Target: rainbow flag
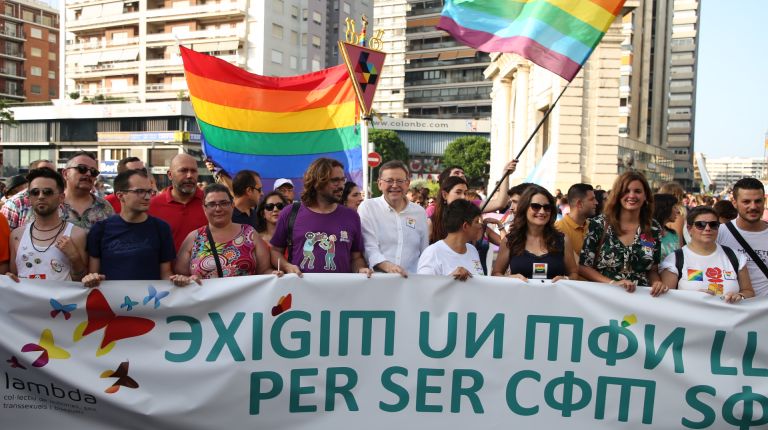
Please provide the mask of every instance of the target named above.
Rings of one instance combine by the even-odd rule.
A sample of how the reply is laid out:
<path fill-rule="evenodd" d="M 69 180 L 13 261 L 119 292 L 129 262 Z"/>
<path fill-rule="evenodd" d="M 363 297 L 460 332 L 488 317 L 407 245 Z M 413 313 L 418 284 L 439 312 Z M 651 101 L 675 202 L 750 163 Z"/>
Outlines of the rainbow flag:
<path fill-rule="evenodd" d="M 191 101 L 204 138 L 203 147 L 205 154 L 232 176 L 242 169 L 255 170 L 261 175 L 265 190 L 271 190 L 275 178 L 290 178 L 300 190 L 304 172 L 312 161 L 320 157 L 333 158 L 343 163 L 349 177 L 359 183 L 362 176 L 362 156 L 361 141 L 356 122 L 359 112 L 354 87 L 344 64 L 306 75 L 287 77 L 268 77 L 249 73 L 220 59 L 180 47 Z"/>
<path fill-rule="evenodd" d="M 454 38 L 470 47 L 487 52 L 497 52 L 516 53 L 570 81 L 575 77 L 620 11 L 626 0 L 446 0 L 438 27 L 450 33 Z"/>

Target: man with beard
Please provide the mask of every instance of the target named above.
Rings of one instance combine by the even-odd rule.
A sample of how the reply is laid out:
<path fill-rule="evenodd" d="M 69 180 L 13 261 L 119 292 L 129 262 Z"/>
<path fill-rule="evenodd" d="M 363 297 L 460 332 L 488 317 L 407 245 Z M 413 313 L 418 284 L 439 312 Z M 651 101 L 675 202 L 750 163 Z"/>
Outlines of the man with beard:
<path fill-rule="evenodd" d="M 97 168 L 98 164 L 95 158 L 87 152 L 80 152 L 71 158 L 62 172 L 66 185 L 64 202 L 62 206 L 62 219 L 88 231 L 95 223 L 115 214 L 112 206 L 105 200 L 94 192 L 94 182 L 100 173 Z"/>
<path fill-rule="evenodd" d="M 29 183 L 28 194 L 35 217 L 23 228 L 16 228 L 11 235 L 10 276 L 16 280 L 20 277 L 34 279 L 44 279 L 66 281 L 70 280 L 79 281 L 85 272 L 85 230 L 66 221 L 60 216 L 59 209 L 64 203 L 65 183 L 63 177 L 49 168 L 33 169 L 27 176 Z"/>
<path fill-rule="evenodd" d="M 198 169 L 196 159 L 188 154 L 182 153 L 176 155 L 171 161 L 168 176 L 172 185 L 154 197 L 150 201 L 149 215 L 159 218 L 169 224 L 172 232 L 175 252 L 177 252 L 185 238 L 190 232 L 208 223 L 203 208 L 203 191 L 197 187 L 198 177 Z"/>
<path fill-rule="evenodd" d="M 597 203 L 593 187 L 590 184 L 578 183 L 570 187 L 567 194 L 567 198 L 570 209 L 569 213 L 563 216 L 563 218 L 555 223 L 555 227 L 569 238 L 570 245 L 576 256 L 580 255 L 587 232 L 587 219 L 595 216 Z"/>
<path fill-rule="evenodd" d="M 757 297 L 768 296 L 768 271 L 766 267 L 768 263 L 768 224 L 761 219 L 765 206 L 765 190 L 761 181 L 754 178 L 742 178 L 733 186 L 733 201 L 739 216 L 734 220 L 719 227 L 717 243 L 738 251 L 747 257 L 747 266 L 754 291 Z M 729 279 L 728 274 L 724 272 L 725 279 Z"/>
<path fill-rule="evenodd" d="M 372 272 L 367 266 L 362 254 L 364 250 L 360 219 L 357 212 L 340 204 L 346 178 L 341 162 L 327 158 L 317 158 L 308 168 L 304 175 L 304 188 L 300 201 L 283 209 L 278 220 L 275 232 L 271 240 L 272 265 L 287 273 L 296 273 L 300 275 L 302 271 L 317 273 L 365 273 L 370 277 Z M 285 248 L 289 248 L 290 264 L 283 256 Z"/>
<path fill-rule="evenodd" d="M 7 220 L 10 230 L 12 230 L 25 224 L 29 218 L 33 217 L 34 213 L 31 209 L 31 204 L 26 188 L 25 190 L 11 197 L 4 203 L 0 212 Z M 50 160 L 34 160 L 29 166 L 29 171 L 40 168 L 47 168 L 56 172 L 56 167 Z"/>

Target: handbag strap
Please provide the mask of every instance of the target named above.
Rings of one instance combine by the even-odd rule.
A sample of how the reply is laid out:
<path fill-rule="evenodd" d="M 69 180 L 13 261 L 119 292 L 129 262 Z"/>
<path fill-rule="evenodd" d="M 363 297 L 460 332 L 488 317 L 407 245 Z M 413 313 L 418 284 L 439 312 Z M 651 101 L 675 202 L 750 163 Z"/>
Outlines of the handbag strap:
<path fill-rule="evenodd" d="M 206 233 L 211 250 L 217 269 L 217 273 L 219 278 L 223 278 L 223 272 L 214 240 L 213 241 L 212 233 L 209 226 L 206 226 Z"/>
<path fill-rule="evenodd" d="M 734 226 L 732 221 L 730 221 L 725 224 L 728 229 L 737 241 L 758 267 L 766 278 L 768 278 L 768 268 L 760 257 L 756 253 Z"/>

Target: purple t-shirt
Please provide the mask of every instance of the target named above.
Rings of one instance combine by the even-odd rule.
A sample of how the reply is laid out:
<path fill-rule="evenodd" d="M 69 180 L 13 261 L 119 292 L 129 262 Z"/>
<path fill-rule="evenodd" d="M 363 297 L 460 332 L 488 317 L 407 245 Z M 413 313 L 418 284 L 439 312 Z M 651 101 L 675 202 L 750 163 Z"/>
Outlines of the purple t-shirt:
<path fill-rule="evenodd" d="M 308 209 L 305 205 L 301 204 L 295 222 L 293 230 L 293 247 L 290 262 L 298 266 L 303 273 L 352 273 L 351 252 L 363 252 L 364 247 L 363 242 L 360 219 L 356 211 L 339 204 L 331 214 L 319 214 Z M 271 243 L 273 247 L 287 248 L 288 219 L 292 208 L 290 204 L 281 211 Z"/>

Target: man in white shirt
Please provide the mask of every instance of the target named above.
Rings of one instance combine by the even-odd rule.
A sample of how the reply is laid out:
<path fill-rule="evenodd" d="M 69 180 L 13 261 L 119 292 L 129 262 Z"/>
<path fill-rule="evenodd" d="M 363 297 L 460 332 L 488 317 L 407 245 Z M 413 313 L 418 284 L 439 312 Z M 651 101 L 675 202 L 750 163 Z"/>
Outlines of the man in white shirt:
<path fill-rule="evenodd" d="M 738 217 L 732 222 L 737 231 L 760 259 L 764 265 L 768 265 L 768 224 L 761 219 L 765 206 L 765 191 L 762 182 L 754 178 L 741 178 L 733 187 L 733 202 L 738 212 Z M 717 242 L 735 250 L 747 257 L 747 266 L 754 291 L 756 296 L 768 296 L 768 277 L 734 236 L 726 225 L 719 227 Z"/>
<path fill-rule="evenodd" d="M 426 213 L 422 207 L 407 200 L 406 193 L 410 184 L 410 172 L 403 162 L 395 160 L 383 164 L 379 171 L 378 187 L 383 192 L 381 197 L 364 200 L 357 211 L 361 219 L 365 249 L 365 257 L 370 267 L 380 272 L 397 273 L 406 278 L 408 273 L 416 273 L 419 256 L 429 243 Z"/>
<path fill-rule="evenodd" d="M 419 259 L 417 273 L 422 274 L 444 276 L 452 276 L 458 280 L 464 281 L 474 275 L 484 275 L 479 253 L 471 243 L 481 230 L 483 225 L 480 217 L 481 213 L 479 208 L 469 201 L 461 199 L 448 204 L 443 221 L 447 234 L 446 238 L 431 245 L 424 251 Z"/>

